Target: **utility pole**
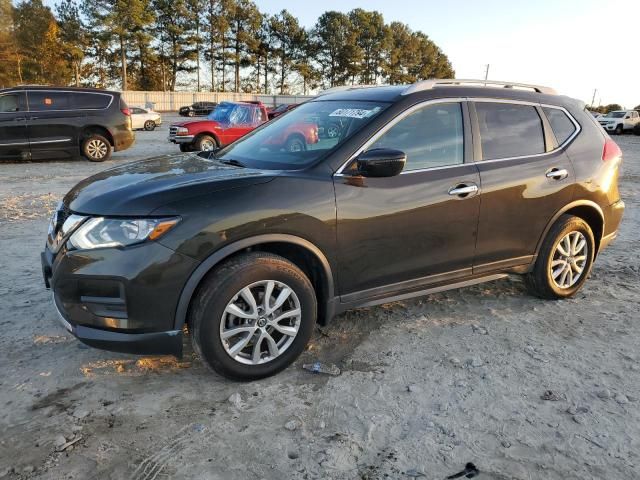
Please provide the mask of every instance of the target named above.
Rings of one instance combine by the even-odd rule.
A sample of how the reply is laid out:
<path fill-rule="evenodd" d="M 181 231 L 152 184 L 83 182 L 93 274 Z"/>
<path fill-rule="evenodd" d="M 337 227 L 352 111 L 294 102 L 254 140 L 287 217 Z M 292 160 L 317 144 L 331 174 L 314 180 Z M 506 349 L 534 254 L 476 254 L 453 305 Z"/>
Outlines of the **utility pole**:
<path fill-rule="evenodd" d="M 484 81 L 485 79 L 485 83 L 488 79 L 488 76 L 490 65 L 491 64 L 486 64 L 485 76 Z M 486 83 L 485 84 L 486 87 Z"/>
<path fill-rule="evenodd" d="M 593 93 L 591 105 L 589 105 L 593 108 L 595 100 L 595 97 L 597 92 L 597 88 L 595 88 Z"/>

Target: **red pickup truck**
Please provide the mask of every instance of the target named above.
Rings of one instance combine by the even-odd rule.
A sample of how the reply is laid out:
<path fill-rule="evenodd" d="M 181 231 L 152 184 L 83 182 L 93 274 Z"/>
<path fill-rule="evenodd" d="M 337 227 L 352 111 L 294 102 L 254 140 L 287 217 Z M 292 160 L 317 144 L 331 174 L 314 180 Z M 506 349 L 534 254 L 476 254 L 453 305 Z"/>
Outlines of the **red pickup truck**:
<path fill-rule="evenodd" d="M 229 102 L 222 102 L 207 116 L 207 120 L 189 121 L 172 124 L 169 130 L 169 141 L 179 145 L 181 151 L 209 151 L 228 145 L 267 121 L 268 117 L 267 108 L 261 103 Z M 314 123 L 302 123 L 289 126 L 283 133 L 282 138 L 270 139 L 269 143 L 273 146 L 283 148 L 289 151 L 299 151 L 306 150 L 307 145 L 318 143 L 318 126 Z"/>

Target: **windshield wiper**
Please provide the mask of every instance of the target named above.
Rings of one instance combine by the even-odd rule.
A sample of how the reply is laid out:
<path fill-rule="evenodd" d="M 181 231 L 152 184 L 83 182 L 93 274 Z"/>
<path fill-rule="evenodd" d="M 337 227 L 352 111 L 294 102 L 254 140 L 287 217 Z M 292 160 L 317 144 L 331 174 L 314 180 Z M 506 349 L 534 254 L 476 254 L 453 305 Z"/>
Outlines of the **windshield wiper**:
<path fill-rule="evenodd" d="M 220 162 L 225 164 L 239 167 L 246 168 L 246 165 L 240 161 L 235 159 L 219 159 Z"/>

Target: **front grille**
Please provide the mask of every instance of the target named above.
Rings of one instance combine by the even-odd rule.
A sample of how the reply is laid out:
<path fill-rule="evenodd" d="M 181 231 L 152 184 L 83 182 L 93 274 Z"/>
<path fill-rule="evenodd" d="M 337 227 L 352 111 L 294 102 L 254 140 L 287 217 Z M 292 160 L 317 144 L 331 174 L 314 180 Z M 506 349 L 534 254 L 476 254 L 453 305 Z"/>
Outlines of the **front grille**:
<path fill-rule="evenodd" d="M 171 126 L 169 130 L 170 135 L 176 135 L 179 127 Z"/>

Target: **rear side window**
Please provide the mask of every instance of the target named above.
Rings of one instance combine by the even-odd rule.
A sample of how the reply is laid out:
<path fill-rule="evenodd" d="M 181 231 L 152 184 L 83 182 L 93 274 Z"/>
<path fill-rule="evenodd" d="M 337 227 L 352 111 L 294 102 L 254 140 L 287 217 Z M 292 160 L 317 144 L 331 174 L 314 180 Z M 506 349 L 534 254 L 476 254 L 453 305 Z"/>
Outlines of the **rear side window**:
<path fill-rule="evenodd" d="M 542 122 L 535 107 L 526 105 L 484 102 L 476 102 L 476 108 L 480 130 L 483 160 L 506 158 L 539 154 L 545 152 L 545 146 Z"/>
<path fill-rule="evenodd" d="M 6 113 L 22 111 L 24 108 L 23 93 L 8 93 L 10 94 L 0 95 L 0 113 Z"/>
<path fill-rule="evenodd" d="M 71 98 L 72 94 L 67 92 L 43 91 L 28 91 L 28 103 L 30 111 L 48 111 L 71 110 Z"/>
<path fill-rule="evenodd" d="M 558 145 L 561 145 L 575 132 L 576 128 L 575 124 L 571 121 L 564 111 L 556 108 L 543 107 L 543 110 L 548 119 L 556 138 Z"/>
<path fill-rule="evenodd" d="M 103 94 L 85 93 L 79 92 L 74 94 L 74 100 L 75 108 L 83 110 L 103 109 L 107 108 L 110 104 L 112 100 L 112 96 L 108 94 Z"/>

